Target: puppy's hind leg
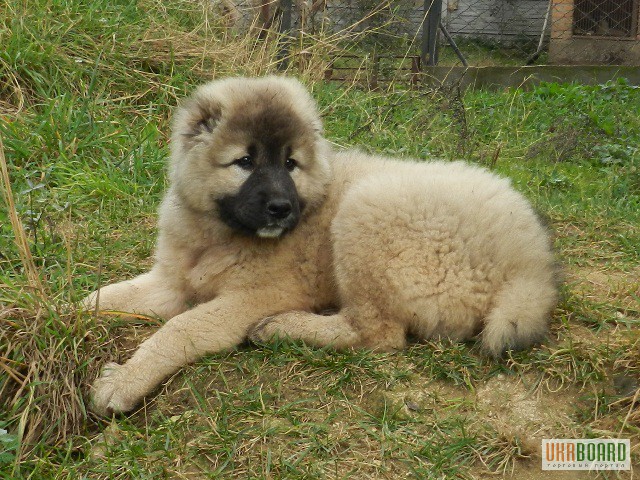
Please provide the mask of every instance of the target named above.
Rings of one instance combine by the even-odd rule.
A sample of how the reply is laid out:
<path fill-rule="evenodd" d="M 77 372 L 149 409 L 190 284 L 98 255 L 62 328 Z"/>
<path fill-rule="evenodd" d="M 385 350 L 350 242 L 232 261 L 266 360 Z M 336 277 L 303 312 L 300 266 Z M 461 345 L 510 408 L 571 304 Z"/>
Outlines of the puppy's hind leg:
<path fill-rule="evenodd" d="M 328 346 L 340 350 L 355 347 L 369 348 L 380 351 L 390 351 L 403 348 L 405 344 L 405 330 L 396 324 L 387 325 L 379 324 L 382 330 L 384 326 L 384 332 L 376 332 L 375 341 L 372 341 L 372 332 L 368 329 L 363 331 L 345 310 L 332 315 L 321 315 L 300 311 L 287 312 L 266 318 L 253 327 L 248 336 L 251 341 L 264 343 L 275 338 L 288 338 L 294 340 L 301 340 L 308 345 L 318 347 L 324 347 Z"/>
<path fill-rule="evenodd" d="M 345 349 L 360 344 L 360 336 L 345 316 L 340 313 L 326 316 L 302 311 L 292 311 L 271 316 L 264 319 L 251 329 L 248 336 L 251 341 L 264 343 L 275 338 L 288 338 L 294 340 L 301 340 L 310 346 L 321 347 L 330 346 L 336 349 Z"/>

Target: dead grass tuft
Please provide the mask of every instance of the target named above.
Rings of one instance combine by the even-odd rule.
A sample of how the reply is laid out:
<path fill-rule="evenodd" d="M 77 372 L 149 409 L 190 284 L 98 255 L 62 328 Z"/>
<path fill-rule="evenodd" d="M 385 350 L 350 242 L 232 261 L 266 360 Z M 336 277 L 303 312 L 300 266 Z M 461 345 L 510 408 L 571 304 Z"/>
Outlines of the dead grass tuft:
<path fill-rule="evenodd" d="M 0 381 L 0 404 L 9 415 L 5 420 L 16 424 L 21 447 L 16 458 L 21 459 L 43 438 L 53 445 L 65 442 L 69 435 L 79 434 L 86 420 L 87 414 L 83 398 L 86 391 L 86 375 L 96 375 L 96 369 L 86 364 L 102 343 L 96 330 L 75 312 L 56 309 L 58 303 L 43 283 L 45 279 L 35 264 L 30 248 L 30 244 L 14 204 L 12 189 L 2 143 L 0 138 L 0 185 L 11 223 L 15 243 L 20 256 L 22 273 L 27 282 L 11 285 L 2 285 L 3 289 L 13 289 L 15 304 L 0 303 L 0 343 L 3 347 L 3 353 L 0 357 L 0 368 L 7 374 Z"/>
<path fill-rule="evenodd" d="M 15 74 L 11 70 L 6 62 L 0 57 L 0 116 L 18 115 L 25 108 L 25 96 L 19 81 Z M 4 75 L 1 74 L 5 71 Z"/>

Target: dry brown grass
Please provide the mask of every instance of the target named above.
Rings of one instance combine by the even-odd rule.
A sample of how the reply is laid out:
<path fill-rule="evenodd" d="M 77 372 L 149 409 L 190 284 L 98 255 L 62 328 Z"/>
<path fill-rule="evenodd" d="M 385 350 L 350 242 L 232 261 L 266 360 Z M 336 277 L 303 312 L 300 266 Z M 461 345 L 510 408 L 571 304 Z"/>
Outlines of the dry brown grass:
<path fill-rule="evenodd" d="M 70 351 L 66 342 L 61 344 L 57 336 L 48 335 L 46 331 L 52 328 L 73 335 L 79 333 L 71 315 L 59 315 L 50 309 L 53 303 L 51 294 L 44 285 L 31 253 L 30 244 L 15 206 L 3 146 L 0 138 L 0 186 L 10 219 L 26 282 L 19 285 L 24 290 L 17 295 L 26 301 L 22 307 L 0 305 L 0 320 L 3 324 L 0 333 L 0 342 L 6 349 L 6 356 L 0 357 L 0 367 L 13 379 L 13 383 L 3 382 L 0 398 L 8 400 L 6 407 L 20 417 L 18 431 L 21 438 L 22 454 L 38 441 L 45 432 L 52 442 L 63 441 L 68 433 L 78 433 L 84 418 L 83 402 L 79 396 L 81 390 L 74 372 L 76 368 L 77 351 Z"/>
<path fill-rule="evenodd" d="M 25 104 L 25 100 L 20 83 L 16 76 L 12 73 L 10 68 L 4 60 L 0 58 L 0 71 L 6 71 L 6 76 L 0 76 L 0 115 L 4 116 L 15 115 L 19 114 L 24 108 Z"/>

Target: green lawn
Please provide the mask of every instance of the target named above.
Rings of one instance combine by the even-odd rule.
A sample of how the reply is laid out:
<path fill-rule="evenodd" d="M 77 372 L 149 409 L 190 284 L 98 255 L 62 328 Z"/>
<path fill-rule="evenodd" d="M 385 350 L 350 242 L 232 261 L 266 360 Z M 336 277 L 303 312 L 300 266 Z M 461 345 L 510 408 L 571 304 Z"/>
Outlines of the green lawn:
<path fill-rule="evenodd" d="M 181 0 L 127 2 L 122 0 L 7 0 L 0 8 L 0 130 L 15 210 L 7 204 L 9 184 L 1 180 L 0 247 L 0 478 L 122 479 L 135 478 L 496 478 L 491 472 L 512 474 L 517 478 L 586 478 L 578 475 L 540 476 L 540 438 L 630 438 L 637 471 L 640 449 L 640 90 L 621 81 L 601 86 L 543 84 L 532 90 L 471 91 L 408 89 L 396 83 L 375 92 L 321 81 L 328 47 L 319 41 L 304 72 L 293 61 L 290 73 L 302 77 L 319 101 L 328 138 L 340 146 L 356 146 L 374 152 L 410 157 L 464 158 L 505 174 L 531 200 L 554 232 L 558 260 L 563 272 L 563 299 L 553 315 L 551 334 L 543 346 L 496 361 L 483 357 L 475 345 L 429 342 L 396 354 L 338 353 L 283 343 L 266 347 L 247 346 L 207 358 L 175 375 L 137 412 L 108 422 L 87 411 L 88 387 L 106 360 L 124 360 L 158 325 L 152 319 L 132 322 L 80 313 L 73 303 L 101 283 L 132 277 L 148 268 L 154 243 L 156 210 L 166 184 L 164 172 L 170 113 L 178 99 L 209 78 L 233 74 L 257 74 L 274 71 L 275 44 L 228 32 L 196 2 Z M 17 219 L 24 228 L 23 237 L 15 227 Z M 602 478 L 632 478 L 609 473 Z M 14 239 L 27 238 L 26 248 Z"/>

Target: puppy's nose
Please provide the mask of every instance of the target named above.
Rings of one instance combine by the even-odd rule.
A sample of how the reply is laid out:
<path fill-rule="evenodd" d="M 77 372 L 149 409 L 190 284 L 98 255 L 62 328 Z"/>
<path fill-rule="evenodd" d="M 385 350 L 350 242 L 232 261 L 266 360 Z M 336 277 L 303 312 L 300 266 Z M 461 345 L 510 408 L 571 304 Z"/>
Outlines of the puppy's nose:
<path fill-rule="evenodd" d="M 281 220 L 289 216 L 292 210 L 292 205 L 290 201 L 286 199 L 275 199 L 268 202 L 266 208 L 268 213 L 272 218 Z"/>

